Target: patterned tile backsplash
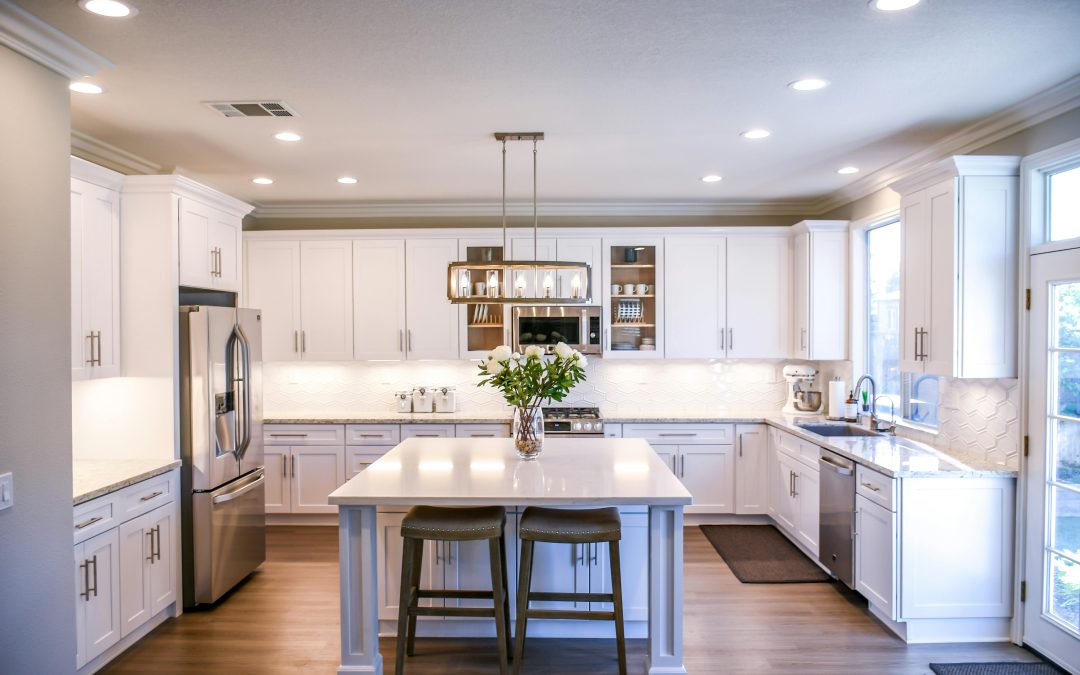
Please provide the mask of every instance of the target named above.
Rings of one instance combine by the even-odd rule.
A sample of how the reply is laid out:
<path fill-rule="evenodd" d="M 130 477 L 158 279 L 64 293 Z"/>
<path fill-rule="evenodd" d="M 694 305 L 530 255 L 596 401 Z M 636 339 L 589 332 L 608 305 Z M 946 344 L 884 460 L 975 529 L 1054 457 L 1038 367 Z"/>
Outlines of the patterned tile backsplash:
<path fill-rule="evenodd" d="M 589 361 L 587 381 L 576 387 L 564 404 L 600 406 L 606 414 L 659 414 L 684 412 L 751 413 L 779 411 L 785 401 L 786 385 L 780 372 L 785 361 L 715 361 L 699 360 L 621 361 L 595 359 Z M 271 363 L 264 364 L 264 406 L 266 416 L 312 414 L 329 415 L 392 410 L 392 393 L 419 385 L 456 386 L 459 411 L 490 411 L 505 407 L 501 398 L 494 389 L 477 387 L 477 365 L 464 361 L 411 362 Z M 943 378 L 941 390 L 940 427 L 937 434 L 902 428 L 900 434 L 938 447 L 974 452 L 1015 469 L 1019 461 L 1019 388 L 1016 380 L 960 380 Z M 851 382 L 850 363 L 820 363 L 819 390 L 835 374 Z"/>
<path fill-rule="evenodd" d="M 716 361 L 694 360 L 636 361 L 605 361 L 594 358 L 588 363 L 587 380 L 574 389 L 564 404 L 601 406 L 607 414 L 666 413 L 685 411 L 753 412 L 780 410 L 785 400 L 785 383 L 780 373 L 783 363 L 771 361 Z M 465 361 L 407 362 L 264 363 L 264 407 L 267 415 L 301 413 L 346 414 L 350 412 L 392 410 L 392 393 L 419 385 L 456 386 L 459 411 L 495 410 L 505 406 L 498 392 L 488 387 L 477 387 L 477 364 Z"/>

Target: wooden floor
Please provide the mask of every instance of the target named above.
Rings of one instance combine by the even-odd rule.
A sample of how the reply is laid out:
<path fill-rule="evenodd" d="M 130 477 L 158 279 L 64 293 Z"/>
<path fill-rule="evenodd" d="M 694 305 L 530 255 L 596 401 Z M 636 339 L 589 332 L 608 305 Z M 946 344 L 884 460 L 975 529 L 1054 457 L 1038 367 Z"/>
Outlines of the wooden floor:
<path fill-rule="evenodd" d="M 694 675 L 749 673 L 929 673 L 928 663 L 1002 660 L 1031 661 L 1035 656 L 1011 644 L 906 646 L 870 618 L 861 597 L 831 583 L 764 585 L 743 584 L 737 581 L 697 528 L 687 528 L 685 542 L 685 654 L 687 670 Z M 268 530 L 268 559 L 260 570 L 211 611 L 190 612 L 167 622 L 103 670 L 106 675 L 166 675 L 181 673 L 333 674 L 339 662 L 337 529 L 322 527 L 273 527 Z M 594 675 L 617 672 L 614 645 L 610 640 L 528 640 L 523 672 Z M 493 641 L 419 639 L 416 657 L 408 659 L 405 671 L 411 675 L 460 675 L 498 672 Z M 629 641 L 630 673 L 644 672 L 644 641 Z M 383 639 L 381 646 L 387 675 L 393 674 L 394 639 Z"/>

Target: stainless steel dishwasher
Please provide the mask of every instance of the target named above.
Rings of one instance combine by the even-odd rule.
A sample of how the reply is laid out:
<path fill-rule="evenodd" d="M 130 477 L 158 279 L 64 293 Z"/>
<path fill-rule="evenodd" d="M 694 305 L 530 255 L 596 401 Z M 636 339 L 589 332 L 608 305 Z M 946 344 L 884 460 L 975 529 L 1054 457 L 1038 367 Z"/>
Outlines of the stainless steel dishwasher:
<path fill-rule="evenodd" d="M 820 471 L 820 494 L 819 561 L 850 589 L 854 587 L 854 560 L 853 525 L 855 502 L 855 463 L 823 448 L 819 457 Z"/>

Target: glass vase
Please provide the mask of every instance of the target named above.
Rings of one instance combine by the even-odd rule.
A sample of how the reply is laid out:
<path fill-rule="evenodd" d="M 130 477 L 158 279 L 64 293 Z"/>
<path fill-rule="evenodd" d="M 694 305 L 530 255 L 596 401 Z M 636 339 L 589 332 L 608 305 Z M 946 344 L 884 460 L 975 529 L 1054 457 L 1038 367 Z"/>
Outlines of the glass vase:
<path fill-rule="evenodd" d="M 544 431 L 542 413 L 539 407 L 534 408 L 515 408 L 512 423 L 513 436 L 518 455 L 522 460 L 531 460 L 537 458 L 543 449 Z"/>

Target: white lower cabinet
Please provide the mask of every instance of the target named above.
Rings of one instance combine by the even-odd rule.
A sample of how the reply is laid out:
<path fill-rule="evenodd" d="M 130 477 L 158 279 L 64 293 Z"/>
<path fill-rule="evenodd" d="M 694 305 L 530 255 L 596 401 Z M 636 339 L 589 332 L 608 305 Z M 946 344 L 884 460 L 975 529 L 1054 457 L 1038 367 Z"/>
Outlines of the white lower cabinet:
<path fill-rule="evenodd" d="M 74 550 L 77 598 L 76 617 L 77 636 L 76 667 L 81 668 L 88 662 L 101 655 L 121 638 L 122 620 L 120 589 L 120 546 L 118 529 L 111 529 L 76 546 Z"/>
<path fill-rule="evenodd" d="M 896 619 L 895 572 L 897 541 L 896 514 L 884 507 L 858 494 L 855 503 L 855 589 L 880 609 L 883 614 L 891 619 Z"/>
<path fill-rule="evenodd" d="M 140 636 L 133 633 L 176 604 L 180 560 L 177 548 L 179 529 L 178 507 L 172 496 L 178 492 L 178 472 L 174 472 L 143 481 L 75 506 L 74 511 L 74 564 L 76 599 L 76 669 L 97 670 Z"/>
<path fill-rule="evenodd" d="M 786 534 L 816 557 L 819 551 L 820 505 L 819 470 L 816 462 L 817 448 L 782 431 L 769 429 L 769 469 L 768 512 Z"/>
<path fill-rule="evenodd" d="M 734 446 L 735 426 L 731 424 L 623 424 L 622 429 L 623 438 L 644 438 L 692 494 L 694 503 L 684 509 L 686 513 L 722 514 L 735 512 L 735 477 Z"/>
<path fill-rule="evenodd" d="M 734 512 L 741 515 L 766 514 L 769 489 L 769 474 L 767 426 L 759 424 L 736 425 L 736 439 L 734 465 L 735 487 Z"/>
<path fill-rule="evenodd" d="M 264 460 L 266 468 L 266 513 L 312 514 L 337 513 L 337 507 L 327 503 L 328 495 L 346 482 L 345 446 L 266 446 L 264 450 Z"/>

